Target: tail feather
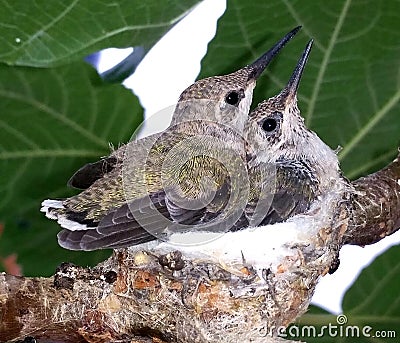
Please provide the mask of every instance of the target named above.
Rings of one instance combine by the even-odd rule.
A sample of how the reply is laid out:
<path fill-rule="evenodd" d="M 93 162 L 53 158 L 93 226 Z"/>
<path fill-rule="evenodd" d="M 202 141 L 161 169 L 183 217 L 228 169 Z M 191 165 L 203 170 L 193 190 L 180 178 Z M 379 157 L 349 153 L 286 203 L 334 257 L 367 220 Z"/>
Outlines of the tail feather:
<path fill-rule="evenodd" d="M 99 223 L 91 222 L 81 219 L 79 213 L 74 212 L 65 207 L 62 200 L 46 200 L 42 202 L 41 212 L 44 212 L 47 217 L 56 221 L 64 229 L 57 234 L 59 245 L 69 250 L 85 250 L 87 251 L 101 249 L 126 247 L 132 245 L 146 243 L 156 239 L 154 235 L 140 226 L 131 213 L 127 204 L 119 212 L 116 210 L 110 213 Z M 115 212 L 124 213 L 114 218 Z M 163 215 L 155 217 L 166 219 Z M 152 216 L 146 221 L 147 225 Z"/>
<path fill-rule="evenodd" d="M 62 200 L 57 200 L 47 199 L 42 202 L 40 211 L 45 213 L 46 217 L 53 220 L 57 220 L 58 216 L 57 210 L 64 209 L 63 202 Z"/>
<path fill-rule="evenodd" d="M 65 229 L 58 233 L 57 237 L 60 246 L 70 250 L 81 250 L 88 251 L 100 249 L 115 248 L 120 248 L 149 242 L 155 239 L 154 237 L 144 230 L 140 232 L 136 229 L 127 229 L 123 231 L 117 231 L 111 234 L 105 235 L 101 234 L 94 229 L 75 231 Z"/>
<path fill-rule="evenodd" d="M 66 209 L 63 204 L 63 200 L 57 200 L 47 199 L 42 202 L 42 206 L 40 211 L 45 213 L 46 217 L 53 220 L 56 220 L 59 225 L 63 228 L 73 231 L 86 230 L 91 228 L 86 225 L 73 220 L 68 219 L 66 213 Z"/>

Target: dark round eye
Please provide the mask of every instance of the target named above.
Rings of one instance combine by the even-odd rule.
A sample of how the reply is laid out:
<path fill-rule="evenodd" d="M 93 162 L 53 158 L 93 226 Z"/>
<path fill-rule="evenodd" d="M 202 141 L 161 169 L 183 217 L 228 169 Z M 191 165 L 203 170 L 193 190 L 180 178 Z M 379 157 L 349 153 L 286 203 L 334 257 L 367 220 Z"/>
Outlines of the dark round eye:
<path fill-rule="evenodd" d="M 271 132 L 275 130 L 277 127 L 277 123 L 276 119 L 272 118 L 267 118 L 262 124 L 262 129 L 267 132 Z"/>
<path fill-rule="evenodd" d="M 240 99 L 239 93 L 236 91 L 231 91 L 225 98 L 225 100 L 228 104 L 236 106 L 234 105 L 237 105 L 239 103 Z"/>

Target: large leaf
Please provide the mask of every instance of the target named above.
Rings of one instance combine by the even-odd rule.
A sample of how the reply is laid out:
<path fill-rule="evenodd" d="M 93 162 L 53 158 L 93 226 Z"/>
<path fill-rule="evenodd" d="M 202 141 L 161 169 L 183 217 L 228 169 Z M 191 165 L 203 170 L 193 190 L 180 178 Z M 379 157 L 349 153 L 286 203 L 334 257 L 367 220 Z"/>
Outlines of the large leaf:
<path fill-rule="evenodd" d="M 302 30 L 284 49 L 271 67 L 269 77 L 265 77 L 260 80 L 256 89 L 256 102 L 274 95 L 285 85 L 308 39 L 314 39 L 314 46 L 299 90 L 300 108 L 308 126 L 315 130 L 333 149 L 339 145 L 343 147 L 340 156 L 345 174 L 352 178 L 376 169 L 394 157 L 400 138 L 400 1 L 373 0 L 353 1 L 259 1 L 255 2 L 230 0 L 225 15 L 219 21 L 217 36 L 210 45 L 207 56 L 203 61 L 202 76 L 229 72 L 252 61 L 296 25 L 303 25 Z"/>
<path fill-rule="evenodd" d="M 191 10 L 198 0 L 177 1 L 171 0 L 157 1 L 127 0 L 112 1 L 92 0 L 65 0 L 59 1 L 38 0 L 34 1 L 16 0 L 0 0 L 0 24 L 0 61 L 10 64 L 29 66 L 53 66 L 79 59 L 95 51 L 110 47 L 142 46 L 147 50 L 175 24 Z"/>
<path fill-rule="evenodd" d="M 56 244 L 55 237 L 58 225 L 43 218 L 43 214 L 38 212 L 42 200 L 46 198 L 62 197 L 68 195 L 65 183 L 74 171 L 87 161 L 94 161 L 110 152 L 109 142 L 117 146 L 122 142 L 126 142 L 142 119 L 142 111 L 138 102 L 131 92 L 119 85 L 104 85 L 97 73 L 93 68 L 84 62 L 78 62 L 62 67 L 48 69 L 26 68 L 15 68 L 0 64 L 0 126 L 2 132 L 0 142 L 0 167 L 2 171 L 2 177 L 0 181 L 0 198 L 1 220 L 5 220 L 5 232 L 0 242 L 2 254 L 17 251 L 27 273 L 42 273 L 43 269 L 36 258 L 44 259 Z M 58 259 L 65 259 L 65 254 L 57 254 Z M 35 260 L 28 258 L 35 255 Z"/>
<path fill-rule="evenodd" d="M 343 314 L 335 316 L 317 308 L 313 308 L 296 323 L 292 328 L 287 330 L 287 338 L 298 339 L 309 342 L 347 342 L 351 343 L 382 342 L 398 342 L 400 318 L 400 295 L 398 289 L 398 277 L 400 270 L 400 246 L 395 246 L 379 257 L 361 273 L 355 283 L 346 294 L 343 301 Z"/>
<path fill-rule="evenodd" d="M 12 1 L 0 0 L 0 63 L 0 79 L 0 166 L 1 170 L 0 189 L 0 222 L 4 222 L 4 233 L 0 240 L 0 258 L 15 252 L 26 275 L 50 275 L 61 261 L 69 261 L 81 264 L 93 264 L 110 252 L 80 253 L 67 251 L 57 246 L 56 234 L 59 229 L 57 223 L 48 220 L 39 211 L 41 200 L 48 198 L 64 197 L 72 194 L 65 184 L 74 171 L 85 163 L 96 160 L 110 152 L 109 143 L 116 145 L 127 142 L 142 119 L 142 108 L 134 95 L 120 85 L 106 85 L 92 68 L 83 62 L 84 56 L 97 50 L 109 47 L 142 46 L 145 52 L 170 28 L 191 10 L 198 0 L 180 1 L 140 1 L 130 0 L 109 2 L 97 0 L 27 1 L 20 0 Z"/>
<path fill-rule="evenodd" d="M 356 325 L 360 327 L 370 326 L 374 329 L 369 332 L 372 334 L 379 330 L 382 333 L 380 337 L 385 338 L 382 334 L 386 333 L 388 338 L 391 337 L 393 342 L 398 342 L 400 319 L 400 299 L 399 286 L 400 262 L 399 258 L 400 254 L 400 246 L 395 246 L 379 257 L 367 268 L 362 272 L 357 281 L 348 291 L 343 300 L 343 311 L 347 314 L 349 324 Z M 384 339 L 385 342 L 390 342 L 390 339 Z M 393 330 L 396 335 L 393 335 Z"/>

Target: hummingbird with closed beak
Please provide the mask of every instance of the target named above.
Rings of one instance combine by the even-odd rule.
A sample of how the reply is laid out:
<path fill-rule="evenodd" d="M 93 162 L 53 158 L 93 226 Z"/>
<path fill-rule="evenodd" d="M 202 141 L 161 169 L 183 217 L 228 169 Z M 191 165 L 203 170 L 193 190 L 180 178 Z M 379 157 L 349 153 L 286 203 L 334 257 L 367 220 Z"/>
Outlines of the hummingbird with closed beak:
<path fill-rule="evenodd" d="M 250 225 L 254 226 L 271 224 L 284 221 L 297 214 L 305 213 L 316 199 L 323 194 L 332 191 L 337 183 L 342 184 L 346 182 L 343 178 L 340 169 L 337 154 L 319 138 L 317 134 L 307 128 L 301 115 L 297 103 L 297 91 L 302 74 L 311 50 L 313 41 L 311 40 L 307 45 L 289 81 L 283 90 L 277 95 L 261 102 L 249 115 L 249 119 L 245 130 L 246 134 L 247 154 L 250 185 L 251 192 L 249 201 L 246 207 L 246 212 Z M 265 205 L 260 206 L 260 197 L 266 199 Z"/>
<path fill-rule="evenodd" d="M 167 235 L 175 230 L 189 230 L 195 223 L 206 223 L 219 216 L 231 196 L 226 190 L 233 182 L 229 175 L 241 175 L 245 173 L 245 157 L 241 135 L 249 110 L 256 81 L 275 55 L 299 31 L 298 26 L 286 35 L 267 52 L 250 65 L 228 75 L 210 77 L 196 82 L 182 93 L 176 106 L 171 125 L 166 131 L 143 139 L 131 142 L 115 151 L 108 157 L 97 162 L 86 165 L 76 172 L 69 181 L 69 185 L 83 190 L 80 194 L 63 200 L 44 200 L 41 210 L 48 218 L 56 220 L 63 229 L 58 236 L 59 245 L 74 250 L 91 250 L 103 248 L 120 248 L 147 242 Z M 218 161 L 225 158 L 226 164 L 222 164 Z M 237 158 L 226 158 L 233 154 Z"/>

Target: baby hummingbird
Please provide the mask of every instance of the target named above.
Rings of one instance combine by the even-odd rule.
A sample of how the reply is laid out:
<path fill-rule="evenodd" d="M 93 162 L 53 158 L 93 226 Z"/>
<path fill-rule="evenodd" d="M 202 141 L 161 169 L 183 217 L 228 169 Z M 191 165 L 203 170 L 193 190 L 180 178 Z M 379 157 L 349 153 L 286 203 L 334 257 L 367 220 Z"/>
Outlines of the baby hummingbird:
<path fill-rule="evenodd" d="M 239 176 L 246 174 L 244 144 L 240 133 L 247 117 L 256 80 L 279 50 L 296 34 L 300 27 L 296 27 L 267 52 L 251 64 L 231 74 L 207 78 L 196 82 L 182 93 L 174 112 L 171 126 L 164 132 L 131 142 L 115 151 L 108 157 L 83 167 L 72 176 L 68 185 L 84 190 L 79 194 L 63 200 L 44 200 L 41 210 L 48 218 L 56 220 L 64 228 L 58 235 L 59 244 L 66 248 L 76 250 L 91 250 L 103 248 L 118 248 L 142 243 L 166 236 L 175 230 L 189 230 L 195 224 L 208 222 L 221 214 L 232 195 L 226 189 L 235 185 L 230 175 Z M 236 208 L 237 196 L 229 208 Z"/>
<path fill-rule="evenodd" d="M 297 92 L 300 80 L 312 46 L 312 39 L 307 45 L 288 83 L 282 91 L 277 95 L 260 103 L 249 115 L 249 119 L 245 130 L 246 134 L 247 154 L 250 185 L 250 200 L 245 210 L 251 226 L 271 224 L 284 221 L 297 214 L 306 212 L 317 197 L 331 189 L 336 181 L 342 181 L 337 155 L 312 131 L 306 127 L 297 105 Z M 261 196 L 265 199 L 260 202 Z"/>
<path fill-rule="evenodd" d="M 241 132 L 249 112 L 255 86 L 257 80 L 265 69 L 275 56 L 300 29 L 300 25 L 289 32 L 270 49 L 252 63 L 230 74 L 205 78 L 197 81 L 182 92 L 175 108 L 171 121 L 171 125 L 196 119 L 221 123 L 228 125 Z M 116 150 L 107 157 L 93 163 L 86 164 L 75 173 L 68 182 L 69 186 L 80 189 L 86 189 L 105 174 L 109 172 L 123 161 L 127 148 L 137 143 L 133 141 Z M 159 134 L 155 134 L 140 140 L 139 146 L 151 146 Z"/>

